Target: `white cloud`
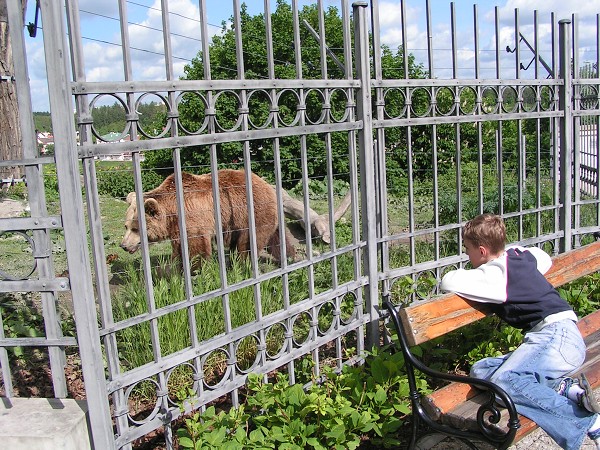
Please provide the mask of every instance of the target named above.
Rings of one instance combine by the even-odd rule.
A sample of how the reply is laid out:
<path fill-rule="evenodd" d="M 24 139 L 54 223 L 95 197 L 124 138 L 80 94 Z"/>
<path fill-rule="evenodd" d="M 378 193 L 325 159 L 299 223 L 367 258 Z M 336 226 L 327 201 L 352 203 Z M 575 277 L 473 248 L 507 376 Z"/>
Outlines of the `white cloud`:
<path fill-rule="evenodd" d="M 125 80 L 119 23 L 118 3 L 115 1 L 79 0 L 85 74 L 87 81 L 114 81 Z M 161 7 L 161 0 L 140 0 L 127 4 L 128 33 L 131 50 L 132 78 L 139 80 L 166 80 L 166 75 Z M 198 5 L 192 0 L 170 0 L 168 4 L 171 41 L 173 71 L 175 79 L 182 75 L 184 66 L 201 51 L 201 38 Z M 43 33 L 39 33 L 36 39 L 26 38 L 30 74 L 32 86 L 36 85 L 36 94 L 33 103 L 33 111 L 49 110 L 46 82 L 46 70 L 43 54 Z M 27 20 L 32 20 L 36 5 L 30 0 Z M 221 29 L 210 24 L 208 33 L 218 33 Z"/>
<path fill-rule="evenodd" d="M 534 34 L 534 10 L 538 10 L 538 49 L 541 57 L 550 64 L 552 59 L 552 29 L 550 12 L 555 11 L 555 21 L 565 18 L 570 18 L 573 13 L 577 13 L 579 36 L 578 54 L 581 61 L 595 60 L 596 44 L 596 14 L 600 12 L 600 0 L 594 0 L 575 3 L 562 0 L 508 0 L 498 2 L 499 30 L 499 39 L 501 76 L 510 77 L 515 76 L 515 55 L 505 51 L 507 45 L 512 50 L 515 46 L 515 7 L 519 10 L 519 31 L 533 46 Z M 447 77 L 452 75 L 452 42 L 450 8 L 449 2 L 431 2 L 433 62 L 435 76 Z M 463 2 L 455 2 L 457 57 L 458 76 L 474 76 L 475 64 L 474 42 L 473 7 Z M 479 66 L 484 77 L 496 77 L 496 55 L 494 2 L 490 0 L 478 0 Z M 427 50 L 428 37 L 426 31 L 425 1 L 414 0 L 406 3 L 407 17 L 407 50 L 414 55 L 416 60 L 427 66 L 428 57 Z M 381 43 L 396 49 L 402 42 L 399 2 L 380 2 Z M 533 58 L 533 54 L 522 41 L 520 62 L 526 67 Z M 521 72 L 520 76 L 532 76 L 534 64 L 528 72 Z M 542 74 L 546 70 L 540 67 Z"/>

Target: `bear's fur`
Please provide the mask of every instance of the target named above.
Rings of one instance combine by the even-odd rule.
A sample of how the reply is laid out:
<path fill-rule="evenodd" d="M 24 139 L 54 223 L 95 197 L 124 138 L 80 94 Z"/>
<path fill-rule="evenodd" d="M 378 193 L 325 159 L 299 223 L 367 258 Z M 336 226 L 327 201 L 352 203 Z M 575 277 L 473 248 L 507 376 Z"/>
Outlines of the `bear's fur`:
<path fill-rule="evenodd" d="M 212 241 L 216 234 L 216 225 L 214 209 L 211 174 L 195 175 L 183 172 L 182 177 L 184 196 L 184 203 L 189 255 L 191 260 L 196 257 L 209 258 L 212 252 Z M 236 250 L 242 256 L 248 255 L 250 248 L 249 220 L 246 192 L 245 171 L 224 169 L 218 172 L 221 214 L 224 244 L 227 248 Z M 156 242 L 166 240 L 171 240 L 173 258 L 181 258 L 181 252 L 175 180 L 173 173 L 165 179 L 158 187 L 144 194 L 145 216 L 148 242 Z M 253 173 L 251 177 L 256 231 L 256 242 L 259 251 L 266 248 L 278 262 L 281 255 L 276 196 L 274 188 L 260 177 Z M 141 243 L 137 210 L 136 193 L 132 192 L 127 197 L 128 206 L 125 222 L 126 231 L 120 246 L 131 254 L 139 249 Z M 293 258 L 295 253 L 290 234 L 286 228 L 286 244 L 287 256 Z"/>

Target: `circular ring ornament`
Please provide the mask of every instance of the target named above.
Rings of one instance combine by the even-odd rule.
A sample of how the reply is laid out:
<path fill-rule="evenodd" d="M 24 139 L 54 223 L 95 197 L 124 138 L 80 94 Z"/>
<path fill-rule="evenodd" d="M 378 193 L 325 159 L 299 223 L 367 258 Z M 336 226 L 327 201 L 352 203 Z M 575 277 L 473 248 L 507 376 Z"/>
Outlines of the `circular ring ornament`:
<path fill-rule="evenodd" d="M 213 99 L 215 114 L 215 124 L 221 132 L 230 132 L 238 130 L 240 128 L 242 121 L 242 114 L 243 114 L 240 96 L 234 91 L 226 90 L 216 93 Z M 235 110 L 235 114 L 231 112 Z"/>
<path fill-rule="evenodd" d="M 258 365 L 261 359 L 260 342 L 259 338 L 255 335 L 249 335 L 236 342 L 234 346 L 236 357 L 236 367 L 238 371 L 245 374 L 253 371 Z"/>
<path fill-rule="evenodd" d="M 303 311 L 292 318 L 292 339 L 295 346 L 299 347 L 305 343 L 311 338 L 312 334 L 312 325 L 311 327 L 312 318 L 308 311 Z"/>
<path fill-rule="evenodd" d="M 540 90 L 540 106 L 541 110 L 546 111 L 551 111 L 555 109 L 557 100 L 555 98 L 555 93 L 553 88 L 549 86 L 542 86 Z"/>
<path fill-rule="evenodd" d="M 177 110 L 179 115 L 178 120 L 178 127 L 186 135 L 198 135 L 206 131 L 209 121 L 209 116 L 206 112 L 208 108 L 208 102 L 206 98 L 202 93 L 194 91 L 190 91 L 186 92 L 181 92 L 176 99 Z M 183 112 L 186 118 L 194 117 L 193 123 L 198 124 L 194 127 L 195 130 L 190 129 L 183 124 L 181 118 Z"/>
<path fill-rule="evenodd" d="M 502 110 L 507 113 L 511 113 L 516 112 L 519 104 L 519 98 L 518 94 L 516 90 L 513 86 L 504 86 L 501 90 L 502 106 Z"/>
<path fill-rule="evenodd" d="M 451 88 L 447 87 L 443 87 L 439 88 L 434 88 L 435 96 L 435 100 L 436 110 L 437 114 L 445 116 L 452 114 L 455 110 L 456 106 L 455 97 L 455 93 Z"/>
<path fill-rule="evenodd" d="M 285 354 L 287 349 L 287 336 L 288 330 L 284 323 L 279 322 L 272 325 L 267 329 L 265 334 L 266 346 L 266 352 L 267 358 L 273 360 L 278 358 Z"/>
<path fill-rule="evenodd" d="M 521 93 L 522 103 L 522 110 L 525 112 L 530 112 L 535 111 L 538 103 L 537 94 L 536 89 L 532 86 L 524 86 Z"/>
<path fill-rule="evenodd" d="M 335 317 L 340 314 L 338 310 L 336 315 L 336 309 L 334 304 L 331 300 L 320 305 L 317 309 L 317 313 L 318 321 L 317 330 L 320 335 L 326 335 L 330 331 L 334 329 L 336 322 Z"/>
<path fill-rule="evenodd" d="M 160 388 L 156 380 L 149 378 L 140 381 L 128 387 L 125 392 L 125 400 L 126 404 L 129 404 L 129 399 L 132 392 L 136 389 L 141 389 L 146 390 L 142 385 L 147 384 L 153 385 L 155 396 L 156 394 L 154 409 L 145 416 L 141 418 L 137 417 L 135 418 L 131 416 L 129 408 L 127 414 L 127 415 L 130 422 L 136 425 L 142 425 L 150 421 L 155 418 L 160 411 L 160 398 L 156 393 L 160 391 Z"/>
<path fill-rule="evenodd" d="M 424 272 L 420 272 L 416 275 L 415 284 L 415 292 L 416 296 L 420 299 L 429 299 L 435 294 L 438 284 L 436 277 L 436 274 L 432 271 L 426 271 Z"/>
<path fill-rule="evenodd" d="M 248 123 L 255 129 L 266 129 L 272 124 L 273 118 L 276 111 L 271 111 L 273 103 L 271 97 L 268 92 L 263 89 L 258 89 L 250 92 L 247 98 L 249 111 L 248 116 Z"/>
<path fill-rule="evenodd" d="M 127 118 L 130 112 L 124 100 L 119 96 L 115 94 L 98 94 L 91 100 L 89 107 L 91 116 L 93 117 L 93 112 L 96 107 L 96 103 L 106 100 L 105 97 L 111 97 L 117 101 L 115 103 L 121 106 L 123 111 L 123 118 Z M 93 122 L 91 124 L 91 129 L 94 136 L 102 142 L 119 142 L 120 140 L 125 138 L 131 129 L 131 122 L 125 120 L 125 127 L 120 133 L 116 132 L 108 138 L 106 136 L 102 137 L 96 129 Z"/>
<path fill-rule="evenodd" d="M 355 320 L 357 316 L 356 299 L 356 295 L 352 292 L 347 292 L 341 299 L 339 304 L 340 312 L 340 322 L 343 324 L 348 324 Z"/>
<path fill-rule="evenodd" d="M 581 86 L 581 90 L 580 109 L 585 110 L 592 110 L 598 108 L 598 86 L 587 85 L 585 86 Z"/>
<path fill-rule="evenodd" d="M 412 114 L 416 117 L 426 117 L 430 115 L 433 107 L 432 102 L 432 94 L 430 90 L 428 90 L 432 88 L 421 87 L 417 87 L 412 91 L 410 95 L 411 107 Z"/>
<path fill-rule="evenodd" d="M 328 110 L 324 108 L 325 100 L 323 92 L 317 89 L 308 89 L 305 93 L 304 103 L 306 104 L 305 117 L 307 122 L 313 125 L 322 123 L 328 113 Z M 318 112 L 318 118 L 317 115 L 317 110 Z"/>
<path fill-rule="evenodd" d="M 138 121 L 137 127 L 140 133 L 146 138 L 151 139 L 161 138 L 168 134 L 171 128 L 171 122 L 168 118 L 168 114 L 165 114 L 161 128 L 153 133 L 143 128 L 140 121 Z M 139 112 L 140 106 L 145 99 L 147 101 L 150 96 L 155 96 L 164 104 L 166 112 L 170 111 L 168 98 L 164 95 L 160 93 L 152 92 L 148 92 L 143 94 L 139 97 L 135 103 L 136 113 L 138 116 L 142 113 Z M 156 118 L 155 116 L 152 122 L 155 124 Z"/>
<path fill-rule="evenodd" d="M 224 384 L 228 378 L 230 370 L 229 363 L 229 354 L 224 348 L 218 348 L 201 357 L 201 367 L 205 376 L 203 381 L 206 388 L 211 389 L 215 389 Z M 209 379 L 212 374 L 216 382 L 212 383 Z"/>
<path fill-rule="evenodd" d="M 384 98 L 384 111 L 386 118 L 391 119 L 396 119 L 401 118 L 406 116 L 407 111 L 406 96 L 403 90 L 396 88 L 391 88 L 384 91 L 383 100 Z"/>
<path fill-rule="evenodd" d="M 32 238 L 24 231 L 15 230 L 17 231 L 0 231 L 0 250 L 5 256 L 13 252 L 13 250 L 17 245 L 19 249 L 14 256 L 19 258 L 20 262 L 28 253 L 31 257 L 31 263 L 26 265 L 23 269 L 19 270 L 16 266 L 12 257 L 8 263 L 10 267 L 4 267 L 0 268 L 0 280 L 13 281 L 25 280 L 29 278 L 37 268 L 37 261 L 35 257 L 35 244 Z M 16 270 L 22 273 L 15 273 Z"/>
<path fill-rule="evenodd" d="M 168 370 L 166 374 L 166 382 L 168 394 L 168 400 L 170 404 L 175 405 L 179 404 L 178 392 L 181 386 L 183 385 L 197 392 L 196 380 L 196 369 L 191 363 L 185 362 L 174 367 Z M 191 383 L 186 382 L 191 380 Z"/>
<path fill-rule="evenodd" d="M 460 88 L 459 93 L 459 102 L 460 113 L 463 115 L 470 115 L 475 114 L 477 105 L 477 92 L 473 87 L 469 86 L 465 86 Z"/>
<path fill-rule="evenodd" d="M 279 109 L 277 117 L 278 117 L 279 123 L 287 127 L 295 126 L 298 122 L 300 117 L 300 98 L 297 91 L 290 89 L 283 89 L 277 93 L 276 101 Z"/>
<path fill-rule="evenodd" d="M 481 105 L 482 113 L 489 114 L 493 114 L 498 112 L 499 104 L 499 97 L 498 92 L 496 88 L 491 86 L 487 86 L 483 88 L 481 95 Z"/>
<path fill-rule="evenodd" d="M 351 108 L 349 105 L 349 95 L 347 91 L 343 89 L 335 88 L 330 93 L 330 98 L 331 108 L 329 112 L 331 120 L 337 123 L 342 123 L 348 120 L 349 115 Z"/>

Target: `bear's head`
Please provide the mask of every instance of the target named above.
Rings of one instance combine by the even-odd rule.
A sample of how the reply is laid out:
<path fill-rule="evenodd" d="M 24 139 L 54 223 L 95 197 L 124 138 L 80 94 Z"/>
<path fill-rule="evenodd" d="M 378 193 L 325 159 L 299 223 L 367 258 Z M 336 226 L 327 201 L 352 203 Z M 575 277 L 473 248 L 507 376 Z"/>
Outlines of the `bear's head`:
<path fill-rule="evenodd" d="M 167 239 L 169 237 L 165 210 L 156 199 L 151 197 L 144 200 L 145 216 L 148 242 L 156 242 Z M 127 200 L 129 206 L 126 212 L 125 225 L 125 234 L 120 245 L 121 248 L 131 253 L 136 252 L 139 248 L 141 243 L 136 196 L 135 192 L 128 193 Z"/>

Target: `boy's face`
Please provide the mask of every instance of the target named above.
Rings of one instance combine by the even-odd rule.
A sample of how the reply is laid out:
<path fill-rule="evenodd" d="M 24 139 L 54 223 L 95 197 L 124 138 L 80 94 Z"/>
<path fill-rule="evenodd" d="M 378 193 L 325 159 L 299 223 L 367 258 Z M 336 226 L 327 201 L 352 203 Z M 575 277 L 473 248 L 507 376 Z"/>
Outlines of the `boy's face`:
<path fill-rule="evenodd" d="M 485 248 L 484 246 L 479 246 L 475 245 L 472 241 L 468 239 L 464 239 L 463 244 L 465 253 L 468 255 L 471 264 L 473 268 L 476 268 L 488 261 L 487 257 L 489 252 Z"/>

